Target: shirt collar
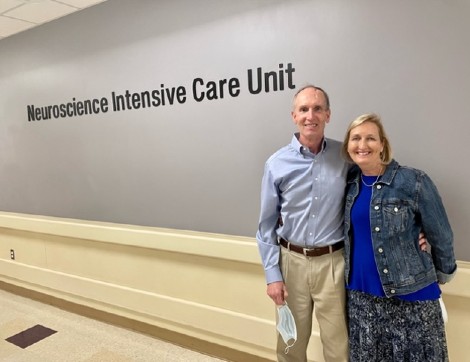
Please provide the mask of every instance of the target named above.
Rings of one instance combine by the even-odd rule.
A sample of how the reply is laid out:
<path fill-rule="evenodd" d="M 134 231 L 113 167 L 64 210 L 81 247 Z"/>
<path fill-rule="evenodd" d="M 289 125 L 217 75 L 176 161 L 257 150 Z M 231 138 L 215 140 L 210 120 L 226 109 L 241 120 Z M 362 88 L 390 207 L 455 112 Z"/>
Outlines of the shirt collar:
<path fill-rule="evenodd" d="M 294 134 L 291 141 L 291 146 L 298 152 L 303 155 L 307 152 L 307 151 L 311 153 L 308 149 L 301 144 L 298 139 L 300 135 L 299 132 L 295 133 Z M 319 153 L 321 153 L 325 151 L 327 147 L 327 139 L 325 136 L 322 143 L 322 147 Z"/>

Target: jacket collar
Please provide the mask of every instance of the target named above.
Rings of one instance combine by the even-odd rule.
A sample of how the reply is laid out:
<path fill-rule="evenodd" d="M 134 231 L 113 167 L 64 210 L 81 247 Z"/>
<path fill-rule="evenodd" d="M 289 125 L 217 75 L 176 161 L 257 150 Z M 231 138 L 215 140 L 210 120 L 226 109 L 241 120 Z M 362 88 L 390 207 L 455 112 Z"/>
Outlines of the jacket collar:
<path fill-rule="evenodd" d="M 390 163 L 387 166 L 384 173 L 380 178 L 378 182 L 389 185 L 391 184 L 395 176 L 398 171 L 399 166 L 398 162 L 393 159 L 392 159 Z"/>

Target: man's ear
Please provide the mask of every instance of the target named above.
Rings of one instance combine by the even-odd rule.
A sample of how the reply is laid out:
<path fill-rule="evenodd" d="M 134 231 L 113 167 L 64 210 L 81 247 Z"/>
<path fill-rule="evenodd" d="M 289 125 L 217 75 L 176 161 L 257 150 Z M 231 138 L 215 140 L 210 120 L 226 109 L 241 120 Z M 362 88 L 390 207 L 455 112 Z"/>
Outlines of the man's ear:
<path fill-rule="evenodd" d="M 330 121 L 331 114 L 331 110 L 329 109 L 325 112 L 327 112 L 327 118 L 326 123 L 329 123 Z"/>

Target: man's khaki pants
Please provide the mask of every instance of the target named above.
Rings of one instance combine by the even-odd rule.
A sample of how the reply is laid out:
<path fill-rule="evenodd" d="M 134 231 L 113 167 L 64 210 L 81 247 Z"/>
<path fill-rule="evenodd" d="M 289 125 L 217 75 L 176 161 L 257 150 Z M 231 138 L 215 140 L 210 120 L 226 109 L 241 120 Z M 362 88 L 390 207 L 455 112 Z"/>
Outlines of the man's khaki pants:
<path fill-rule="evenodd" d="M 314 257 L 307 257 L 301 254 L 288 250 L 281 246 L 281 267 L 288 294 L 286 301 L 294 317 L 297 329 L 297 340 L 285 355 L 286 345 L 278 333 L 277 351 L 278 361 L 283 362 L 307 362 L 307 356 L 306 352 L 312 329 L 313 310 L 319 325 L 324 358 L 326 362 L 348 362 L 348 336 L 346 319 L 345 300 L 344 263 L 343 250 L 339 250 L 332 253 Z"/>

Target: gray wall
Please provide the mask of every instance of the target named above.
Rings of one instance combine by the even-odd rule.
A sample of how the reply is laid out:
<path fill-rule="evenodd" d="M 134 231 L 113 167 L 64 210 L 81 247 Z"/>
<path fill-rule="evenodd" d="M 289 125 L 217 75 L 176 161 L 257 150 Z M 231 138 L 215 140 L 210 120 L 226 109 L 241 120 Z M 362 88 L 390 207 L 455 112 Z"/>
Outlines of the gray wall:
<path fill-rule="evenodd" d="M 319 0 L 313 1 L 249 0 L 235 1 L 209 0 L 137 1 L 111 0 L 94 7 L 0 41 L 0 209 L 6 211 L 253 236 L 257 227 L 260 179 L 265 160 L 275 150 L 289 142 L 294 128 L 289 116 L 293 88 L 309 82 L 322 86 L 329 92 L 332 102 L 332 120 L 327 129 L 328 136 L 342 139 L 347 124 L 358 115 L 373 111 L 382 115 L 398 161 L 427 171 L 439 187 L 455 232 L 457 257 L 462 260 L 470 260 L 470 250 L 465 229 L 470 220 L 470 193 L 466 184 L 469 177 L 467 140 L 470 133 L 470 75 L 469 67 L 470 1 L 459 0 L 374 1 Z M 104 98 L 111 103 L 111 94 L 160 90 L 162 83 L 167 87 L 185 87 L 185 102 L 162 106 L 94 114 L 28 122 L 28 106 L 61 105 L 76 100 Z M 241 84 L 232 97 L 226 88 L 224 98 L 196 101 L 191 90 L 195 77 L 207 82 L 234 78 Z M 285 70 L 290 62 L 295 69 L 290 76 L 283 74 L 284 88 L 253 94 L 249 91 L 248 70 L 267 72 Z"/>

